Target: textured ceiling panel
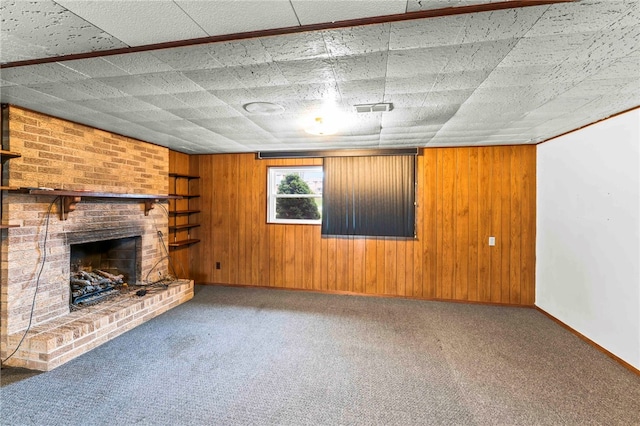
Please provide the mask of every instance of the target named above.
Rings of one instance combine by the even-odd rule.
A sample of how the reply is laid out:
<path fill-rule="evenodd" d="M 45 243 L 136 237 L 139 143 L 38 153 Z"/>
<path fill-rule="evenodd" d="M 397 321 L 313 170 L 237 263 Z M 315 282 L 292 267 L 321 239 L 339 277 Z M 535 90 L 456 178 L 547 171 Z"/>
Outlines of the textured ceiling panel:
<path fill-rule="evenodd" d="M 90 24 L 61 6 L 51 1 L 3 0 L 0 4 L 0 43 L 2 47 L 0 51 L 0 62 L 4 63 L 29 59 L 47 57 L 98 50 L 106 50 L 128 46 L 116 37 L 105 32 L 100 28 Z"/>
<path fill-rule="evenodd" d="M 241 152 L 253 150 L 413 146 L 452 146 L 531 143 L 551 137 L 640 104 L 640 4 L 633 0 L 583 0 L 573 3 L 522 8 L 239 40 L 0 69 L 0 96 L 3 101 L 191 153 Z M 219 2 L 219 16 L 209 10 L 214 2 L 155 0 L 168 15 L 156 21 L 169 31 L 188 31 L 192 24 L 201 26 L 207 34 L 218 31 L 222 33 L 351 18 L 430 8 L 472 5 L 491 2 L 479 0 L 379 1 L 273 1 L 270 8 L 249 8 L 237 2 Z M 20 42 L 9 41 L 7 51 L 26 43 L 25 54 L 45 57 L 54 54 L 76 53 L 79 45 L 100 49 L 96 44 L 96 26 L 75 16 L 49 0 L 19 5 L 10 1 L 2 3 L 2 18 L 18 19 L 10 32 L 2 28 L 4 53 L 6 37 L 21 36 Z M 337 135 L 317 137 L 304 133 L 302 119 L 325 114 L 329 104 L 343 121 Z M 242 108 L 248 102 L 275 102 L 284 111 L 269 115 L 251 114 Z M 121 7 L 142 23 L 158 11 L 137 7 L 149 2 L 121 2 Z M 353 104 L 393 102 L 390 112 L 356 114 Z M 111 5 L 101 9 L 114 33 L 119 31 L 122 11 L 112 12 Z M 80 21 L 87 33 L 75 34 L 78 38 L 58 45 L 62 27 L 72 31 Z M 143 25 L 137 25 L 131 36 L 147 37 L 152 42 L 164 41 Z M 61 23 L 50 41 L 39 28 L 59 18 Z M 301 22 L 291 23 L 293 10 Z M 105 40 L 114 40 L 113 34 L 102 34 Z M 186 18 L 191 24 L 178 24 Z"/>
<path fill-rule="evenodd" d="M 209 35 L 213 36 L 218 35 L 253 31 L 276 28 L 290 27 L 300 25 L 289 0 L 269 0 L 267 7 L 264 1 L 231 1 L 219 0 L 213 1 L 175 0 L 176 5 L 180 8 L 201 28 Z"/>
<path fill-rule="evenodd" d="M 291 2 L 301 25 L 340 21 L 345 20 L 404 13 L 406 10 L 406 0 L 364 1 L 352 1 L 326 0 L 320 1 L 298 0 L 291 0 Z"/>
<path fill-rule="evenodd" d="M 154 43 L 188 39 L 207 36 L 206 32 L 187 15 L 173 2 L 166 2 L 150 0 L 120 0 L 116 1 L 102 0 L 81 1 L 77 0 L 56 0 L 56 2 L 77 16 L 83 19 L 129 46 L 137 46 Z"/>

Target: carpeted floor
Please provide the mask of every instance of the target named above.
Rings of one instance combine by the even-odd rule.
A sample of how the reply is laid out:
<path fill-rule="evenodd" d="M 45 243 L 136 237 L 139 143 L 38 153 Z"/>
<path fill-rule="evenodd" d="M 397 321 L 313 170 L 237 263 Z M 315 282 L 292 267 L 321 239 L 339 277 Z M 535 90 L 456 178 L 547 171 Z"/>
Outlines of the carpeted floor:
<path fill-rule="evenodd" d="M 38 374 L 16 369 L 2 370 L 0 423 L 7 425 L 427 425 L 631 425 L 640 423 L 640 378 L 532 309 L 320 294 L 262 289 L 197 286 L 194 299 L 50 372 Z"/>

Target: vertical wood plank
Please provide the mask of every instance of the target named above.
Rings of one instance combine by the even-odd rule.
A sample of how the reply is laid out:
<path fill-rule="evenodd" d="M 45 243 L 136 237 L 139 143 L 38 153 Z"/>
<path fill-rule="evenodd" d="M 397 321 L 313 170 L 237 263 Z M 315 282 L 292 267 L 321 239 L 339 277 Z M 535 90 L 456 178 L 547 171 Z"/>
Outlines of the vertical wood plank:
<path fill-rule="evenodd" d="M 359 293 L 366 293 L 365 276 L 365 239 L 360 237 L 353 237 L 353 291 Z"/>
<path fill-rule="evenodd" d="M 471 149 L 469 152 L 469 195 L 468 199 L 469 217 L 469 256 L 468 279 L 468 301 L 479 301 L 478 292 L 479 273 L 478 266 L 478 254 L 479 250 L 478 229 L 478 165 L 479 153 L 478 149 Z"/>
<path fill-rule="evenodd" d="M 457 300 L 468 300 L 469 242 L 469 148 L 459 148 L 455 150 L 456 156 L 456 169 L 455 173 L 456 185 L 455 209 L 456 213 L 455 220 L 455 253 L 454 276 L 454 291 L 453 298 Z"/>
<path fill-rule="evenodd" d="M 502 222 L 502 230 L 501 235 L 503 243 L 501 247 L 501 271 L 502 275 L 501 284 L 501 296 L 500 301 L 507 304 L 510 299 L 510 286 L 511 270 L 512 266 L 510 262 L 511 258 L 511 199 L 510 188 L 511 190 L 511 169 L 510 164 L 511 160 L 510 155 L 511 151 L 511 147 L 500 147 L 501 159 L 500 167 L 502 171 L 501 194 Z"/>
<path fill-rule="evenodd" d="M 524 173 L 522 177 L 523 181 L 522 213 L 521 222 L 522 233 L 521 237 L 522 243 L 522 253 L 521 257 L 522 261 L 521 269 L 522 273 L 522 284 L 521 303 L 525 305 L 533 305 L 535 302 L 535 246 L 536 224 L 536 181 L 535 177 L 536 169 L 536 147 L 532 146 L 525 150 L 525 159 L 523 167 Z"/>
<path fill-rule="evenodd" d="M 497 303 L 502 300 L 502 282 L 503 278 L 502 273 L 502 252 L 504 248 L 508 246 L 508 242 L 504 236 L 502 221 L 503 212 L 502 203 L 502 192 L 503 168 L 502 149 L 492 149 L 492 157 L 490 166 L 492 192 L 491 190 L 491 210 L 492 214 L 491 225 L 491 235 L 496 237 L 496 246 L 490 247 L 491 259 L 491 276 L 490 301 Z"/>
<path fill-rule="evenodd" d="M 442 203 L 443 207 L 442 230 L 442 245 L 441 258 L 443 266 L 441 283 L 442 287 L 442 298 L 446 299 L 450 299 L 454 297 L 453 286 L 454 288 L 455 236 L 455 212 L 456 184 L 455 179 L 456 165 L 455 150 L 445 150 L 442 155 L 443 183 Z"/>
<path fill-rule="evenodd" d="M 521 222 L 522 216 L 521 203 L 523 189 L 522 187 L 523 155 L 524 151 L 514 146 L 510 147 L 511 169 L 511 179 L 510 183 L 511 189 L 511 194 L 517 195 L 510 197 L 511 204 L 510 227 L 510 294 L 508 302 L 518 304 L 520 303 L 521 285 L 521 241 L 522 229 Z"/>
<path fill-rule="evenodd" d="M 478 300 L 486 302 L 491 301 L 491 292 L 493 283 L 492 278 L 492 257 L 496 247 L 490 247 L 488 244 L 488 237 L 497 235 L 495 229 L 492 225 L 492 220 L 499 220 L 492 215 L 497 214 L 494 209 L 492 203 L 495 187 L 492 178 L 493 164 L 493 158 L 492 149 L 488 147 L 479 148 L 478 169 L 478 230 L 477 234 L 478 246 Z"/>

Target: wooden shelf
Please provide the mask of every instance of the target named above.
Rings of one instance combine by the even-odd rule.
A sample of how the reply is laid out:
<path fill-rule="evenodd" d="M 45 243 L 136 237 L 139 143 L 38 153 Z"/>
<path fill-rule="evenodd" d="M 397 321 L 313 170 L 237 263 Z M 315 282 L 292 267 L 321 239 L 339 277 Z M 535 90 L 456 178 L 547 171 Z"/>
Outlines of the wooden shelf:
<path fill-rule="evenodd" d="M 195 198 L 200 197 L 200 195 L 192 194 L 171 194 L 169 195 L 181 198 Z"/>
<path fill-rule="evenodd" d="M 70 212 L 75 210 L 77 204 L 84 198 L 100 198 L 115 199 L 138 200 L 143 201 L 145 205 L 145 215 L 148 215 L 150 210 L 154 208 L 154 203 L 161 200 L 176 199 L 181 199 L 181 196 L 173 195 L 136 194 L 126 193 L 116 193 L 100 192 L 84 191 L 62 190 L 29 189 L 28 193 L 34 195 L 46 195 L 60 197 L 61 203 L 60 216 L 61 220 L 66 220 Z"/>
<path fill-rule="evenodd" d="M 170 211 L 169 214 L 172 215 L 183 215 L 199 213 L 202 211 L 200 210 L 177 210 L 173 211 Z"/>
<path fill-rule="evenodd" d="M 21 189 L 17 187 L 5 186 L 0 186 L 0 190 L 14 191 L 18 191 Z"/>
<path fill-rule="evenodd" d="M 179 225 L 169 226 L 169 230 L 175 230 L 188 229 L 200 226 L 200 224 L 181 224 L 183 225 Z"/>
<path fill-rule="evenodd" d="M 182 240 L 171 242 L 167 245 L 170 247 L 174 248 L 179 247 L 186 246 L 200 242 L 200 240 L 198 239 L 185 239 L 187 240 Z"/>
<path fill-rule="evenodd" d="M 21 226 L 19 225 L 0 225 L 0 229 L 4 229 L 17 228 Z"/>
<path fill-rule="evenodd" d="M 181 178 L 190 179 L 199 179 L 200 177 L 201 176 L 185 174 L 173 173 L 169 173 L 169 177 Z"/>
<path fill-rule="evenodd" d="M 0 157 L 2 161 L 4 161 L 13 158 L 18 158 L 22 155 L 16 152 L 15 152 L 4 150 L 0 150 Z"/>
<path fill-rule="evenodd" d="M 184 201 L 180 203 L 176 202 L 170 203 L 170 210 L 168 215 L 172 217 L 168 230 L 173 233 L 174 242 L 168 244 L 170 248 L 174 248 L 188 246 L 199 242 L 200 240 L 195 238 L 191 238 L 190 231 L 193 228 L 199 227 L 200 223 L 191 223 L 192 220 L 191 215 L 195 214 L 200 212 L 197 205 L 191 205 L 191 200 L 201 195 L 191 193 L 191 191 L 198 191 L 196 183 L 190 181 L 201 177 L 195 174 L 171 172 L 169 175 L 171 182 L 170 186 L 174 196 L 181 197 Z M 178 224 L 176 216 L 180 216 L 184 216 L 179 222 L 183 222 L 186 215 L 186 224 L 182 223 Z M 177 241 L 178 235 L 179 231 L 181 233 L 180 238 L 186 238 Z"/>

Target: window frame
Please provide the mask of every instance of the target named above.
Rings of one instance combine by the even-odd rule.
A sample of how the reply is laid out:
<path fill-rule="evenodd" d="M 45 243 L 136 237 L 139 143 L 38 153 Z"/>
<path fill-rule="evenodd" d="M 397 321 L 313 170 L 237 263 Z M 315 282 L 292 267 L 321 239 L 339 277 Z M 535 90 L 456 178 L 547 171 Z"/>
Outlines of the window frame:
<path fill-rule="evenodd" d="M 313 171 L 318 172 L 323 176 L 323 165 L 315 165 L 311 166 L 267 166 L 267 224 L 288 224 L 311 225 L 322 225 L 322 207 L 318 206 L 321 217 L 317 220 L 307 219 L 280 219 L 276 217 L 276 203 L 278 198 L 307 198 L 322 199 L 324 194 L 277 194 L 276 173 L 286 171 L 284 174 L 300 172 L 309 172 Z"/>

